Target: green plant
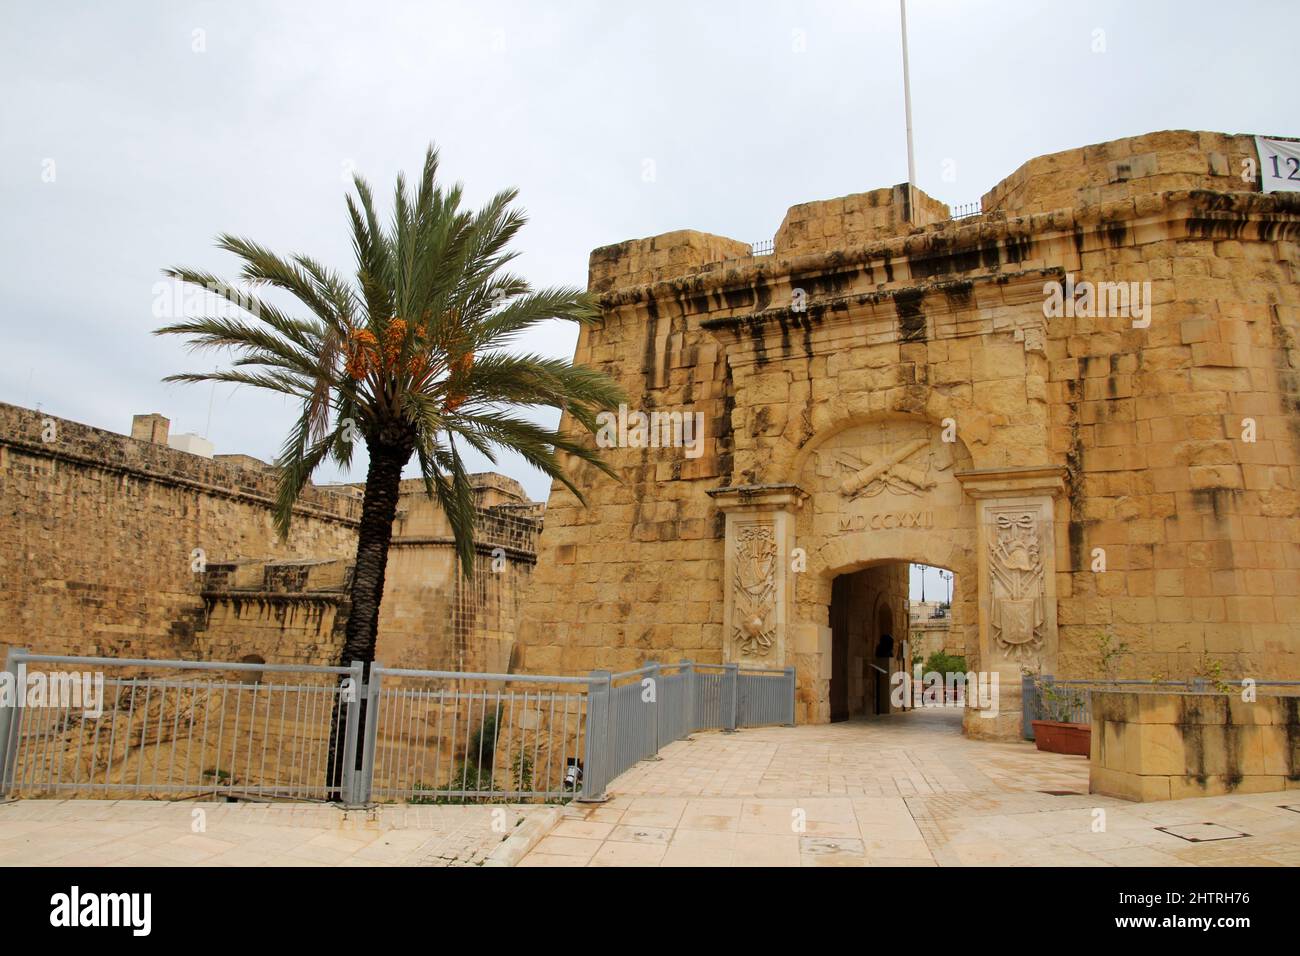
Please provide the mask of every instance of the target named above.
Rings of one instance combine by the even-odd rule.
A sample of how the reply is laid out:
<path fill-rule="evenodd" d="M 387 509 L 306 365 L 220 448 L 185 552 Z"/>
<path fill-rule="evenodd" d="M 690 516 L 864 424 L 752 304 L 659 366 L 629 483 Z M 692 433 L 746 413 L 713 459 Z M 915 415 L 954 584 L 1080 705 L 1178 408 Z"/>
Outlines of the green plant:
<path fill-rule="evenodd" d="M 1224 662 L 1203 652 L 1195 664 L 1192 673 L 1193 679 L 1198 679 L 1206 681 L 1219 693 L 1227 693 L 1234 689 L 1224 676 Z"/>
<path fill-rule="evenodd" d="M 1100 631 L 1094 637 L 1098 663 L 1103 679 L 1108 680 L 1115 680 L 1118 676 L 1120 662 L 1130 651 L 1129 644 L 1120 641 L 1107 631 Z"/>
<path fill-rule="evenodd" d="M 1039 671 L 1025 671 L 1031 678 L 1040 703 L 1042 719 L 1057 722 L 1074 722 L 1087 703 L 1084 692 L 1070 685 L 1065 685 L 1053 680 L 1048 679 Z"/>
<path fill-rule="evenodd" d="M 348 618 L 339 661 L 372 661 L 402 469 L 415 457 L 429 498 L 436 497 L 449 523 L 460 570 L 468 573 L 474 562 L 475 493 L 460 450 L 467 445 L 495 464 L 497 450 L 512 451 L 583 500 L 567 469 L 586 463 L 614 475 L 587 437 L 597 432 L 597 413 L 617 407 L 625 396 L 605 373 L 564 360 L 510 351 L 520 336 L 555 318 L 589 324 L 601 316 L 594 297 L 574 288 L 535 289 L 506 268 L 518 253 L 508 247 L 526 220 L 514 189 L 502 190 L 477 212 L 462 209 L 463 187 L 445 188 L 437 180 L 438 152 L 430 145 L 414 192 L 399 174 L 391 223 L 382 225 L 367 182 L 354 176 L 356 196 L 346 197 L 356 272 L 349 277 L 306 255 L 281 256 L 248 238 L 222 233 L 216 245 L 242 261 L 239 277 L 247 287 L 288 293 L 307 313 L 300 317 L 209 272 L 177 266 L 163 273 L 225 301 L 235 314 L 187 317 L 156 330 L 156 334 L 184 336 L 191 348 L 230 351 L 235 357 L 229 368 L 167 376 L 167 381 L 233 383 L 287 395 L 299 404 L 299 415 L 280 452 L 275 524 L 280 537 L 287 537 L 295 503 L 314 471 L 328 458 L 347 468 L 358 444 L 364 443 L 369 458 L 359 521 Z M 547 408 L 563 413 L 563 424 L 550 428 L 515 412 Z"/>
<path fill-rule="evenodd" d="M 1219 693 L 1228 693 L 1234 689 L 1233 684 L 1224 677 L 1225 665 L 1223 661 L 1209 656 L 1208 652 L 1203 651 L 1194 663 L 1186 680 L 1189 685 L 1198 680 L 1208 683 Z M 1186 643 L 1178 645 L 1178 651 L 1184 654 L 1191 654 L 1190 646 Z M 1159 674 L 1152 681 L 1162 681 L 1169 679 L 1163 674 Z"/>
<path fill-rule="evenodd" d="M 967 673 L 967 664 L 964 656 L 948 654 L 945 650 L 937 650 L 926 659 L 923 669 L 926 673 L 935 672 L 945 675 L 951 673 Z"/>
<path fill-rule="evenodd" d="M 1073 687 L 1052 681 L 1043 682 L 1040 698 L 1042 701 L 1047 719 L 1063 722 L 1075 721 L 1086 702 L 1083 692 Z"/>
<path fill-rule="evenodd" d="M 533 777 L 533 761 L 521 750 L 516 760 L 512 761 L 512 772 L 514 777 L 515 789 L 519 791 L 527 791 L 532 789 Z"/>

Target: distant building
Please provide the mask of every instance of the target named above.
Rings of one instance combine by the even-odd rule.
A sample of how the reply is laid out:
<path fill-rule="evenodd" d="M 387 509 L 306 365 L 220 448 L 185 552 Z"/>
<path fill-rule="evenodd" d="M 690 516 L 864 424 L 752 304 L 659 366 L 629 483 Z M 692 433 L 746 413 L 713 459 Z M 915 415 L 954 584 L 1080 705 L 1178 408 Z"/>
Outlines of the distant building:
<path fill-rule="evenodd" d="M 965 653 L 964 641 L 960 647 L 955 646 L 955 639 L 961 638 L 961 632 L 951 629 L 951 607 L 946 602 L 928 601 L 916 601 L 909 604 L 909 628 L 911 656 L 914 661 L 919 657 L 922 663 L 932 654 L 939 651 L 961 656 Z"/>

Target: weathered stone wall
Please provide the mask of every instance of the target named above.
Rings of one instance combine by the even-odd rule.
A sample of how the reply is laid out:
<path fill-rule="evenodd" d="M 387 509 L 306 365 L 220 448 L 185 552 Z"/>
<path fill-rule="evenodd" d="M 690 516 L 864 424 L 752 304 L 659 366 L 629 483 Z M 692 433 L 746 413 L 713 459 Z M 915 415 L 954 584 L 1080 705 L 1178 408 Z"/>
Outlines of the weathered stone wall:
<path fill-rule="evenodd" d="M 145 657 L 195 657 L 201 654 L 195 631 L 203 622 L 202 575 L 194 570 L 193 550 L 201 548 L 209 562 L 247 554 L 272 558 L 349 556 L 353 551 L 360 501 L 358 493 L 305 489 L 287 542 L 279 542 L 271 521 L 275 477 L 260 469 L 243 468 L 0 403 L 0 559 L 0 643 L 44 652 Z"/>
<path fill-rule="evenodd" d="M 914 189 L 915 210 L 911 212 L 908 186 L 904 184 L 829 200 L 799 204 L 790 208 L 774 238 L 774 254 L 789 255 L 857 245 L 906 233 L 914 225 L 927 225 L 949 219 L 949 207 Z"/>
<path fill-rule="evenodd" d="M 1150 691 L 1133 693 L 1093 692 L 1089 791 L 1142 802 L 1243 793 L 1300 790 L 1300 697 L 1261 693 L 1254 701 L 1242 701 L 1240 693 L 1170 693 Z"/>
<path fill-rule="evenodd" d="M 209 565 L 203 579 L 204 614 L 195 630 L 197 658 L 207 660 L 267 662 L 333 666 L 339 662 L 349 608 L 348 591 L 351 580 L 351 560 L 341 558 L 330 560 L 241 561 Z"/>
<path fill-rule="evenodd" d="M 542 506 L 527 500 L 520 484 L 497 474 L 474 474 L 476 505 L 476 562 L 472 579 L 456 573 L 451 528 L 441 508 L 427 497 L 421 480 L 404 481 L 385 578 L 385 594 L 381 609 L 377 656 L 386 666 L 428 669 L 504 672 L 510 669 L 517 631 L 519 602 L 535 562 L 536 537 L 540 531 Z"/>
<path fill-rule="evenodd" d="M 683 232 L 661 237 L 679 271 L 625 267 L 621 257 L 658 239 L 593 252 L 590 286 L 603 294 L 604 322 L 582 332 L 575 355 L 619 379 L 634 409 L 699 412 L 707 428 L 702 454 L 691 459 L 680 447 L 618 447 L 607 452 L 623 482 L 578 469 L 590 507 L 554 487 L 521 636 L 523 666 L 531 670 L 580 670 L 677 657 L 797 666 L 800 720 L 827 720 L 833 579 L 885 561 L 914 561 L 955 571 L 952 626 L 972 668 L 1003 671 L 1001 717 L 967 722 L 971 733 L 1010 736 L 1018 732 L 1020 669 L 1095 677 L 1099 633 L 1129 645 L 1124 674 L 1184 676 L 1215 661 L 1234 676 L 1300 677 L 1300 358 L 1295 349 L 1300 327 L 1300 195 L 1259 193 L 1235 175 L 1247 138 L 1205 134 L 1154 134 L 1030 162 L 973 218 L 937 223 L 856 245 L 842 243 L 844 208 L 824 204 L 826 227 L 804 218 L 798 252 L 706 259 L 727 241 Z M 1047 314 L 1048 289 L 1074 282 L 1135 283 L 1146 317 L 1107 299 L 1107 315 Z M 1122 183 L 1112 183 L 1114 161 L 1155 152 L 1156 160 L 1136 159 Z M 1192 142 L 1206 151 L 1197 168 L 1185 157 Z"/>
<path fill-rule="evenodd" d="M 362 490 L 348 485 L 308 487 L 301 497 L 287 543 L 279 541 L 272 524 L 276 472 L 264 463 L 244 455 L 202 457 L 167 448 L 167 422 L 160 416 L 136 416 L 132 438 L 0 404 L 0 506 L 7 518 L 0 526 L 0 644 L 52 653 L 333 665 L 342 651 Z M 426 669 L 508 670 L 511 662 L 520 592 L 531 571 L 543 507 L 527 500 L 517 482 L 496 474 L 472 475 L 476 495 L 478 564 L 473 580 L 464 580 L 455 570 L 450 526 L 419 480 L 403 482 L 382 603 L 378 656 L 385 664 Z M 195 563 L 194 548 L 203 550 L 203 564 Z"/>
<path fill-rule="evenodd" d="M 1170 191 L 1209 190 L 1223 192 L 1253 191 L 1257 188 L 1242 177 L 1254 170 L 1248 163 L 1258 163 L 1254 136 L 1180 130 L 1158 132 L 1050 154 L 1028 161 L 983 197 L 983 213 L 1003 211 L 1010 217 L 1110 202 L 1132 200 L 1139 196 Z"/>
<path fill-rule="evenodd" d="M 376 656 L 386 667 L 499 672 L 509 671 L 516 633 L 519 595 L 535 560 L 535 540 L 540 529 L 542 505 L 527 501 L 514 480 L 490 473 L 473 475 L 477 510 L 477 566 L 471 580 L 456 571 L 451 527 L 436 502 L 428 499 L 422 480 L 403 481 L 386 574 Z M 200 658 L 240 661 L 251 655 L 267 661 L 333 665 L 340 661 L 350 607 L 351 556 L 335 560 L 247 560 L 209 566 L 202 585 L 205 613 L 195 631 Z"/>

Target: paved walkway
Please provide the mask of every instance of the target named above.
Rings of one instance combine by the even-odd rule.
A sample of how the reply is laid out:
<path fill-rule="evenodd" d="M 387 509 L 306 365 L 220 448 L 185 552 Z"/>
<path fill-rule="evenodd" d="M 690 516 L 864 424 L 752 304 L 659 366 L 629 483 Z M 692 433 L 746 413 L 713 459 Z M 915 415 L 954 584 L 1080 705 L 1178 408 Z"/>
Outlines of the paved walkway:
<path fill-rule="evenodd" d="M 327 805 L 73 800 L 25 800 L 0 805 L 0 865 L 140 866 L 480 866 L 526 817 L 544 808 L 493 806 L 384 806 L 372 811 L 344 811 Z"/>
<path fill-rule="evenodd" d="M 525 866 L 786 865 L 790 866 L 937 865 L 1300 865 L 1300 813 L 1281 808 L 1288 803 L 1300 808 L 1300 791 L 1138 804 L 1088 794 L 1088 759 L 1038 752 L 1031 743 L 974 742 L 961 736 L 959 711 L 921 710 L 898 716 L 825 726 L 745 730 L 738 734 L 701 733 L 663 748 L 660 760 L 641 762 L 611 784 L 612 801 L 600 806 L 567 806 L 563 820 L 519 864 Z M 1185 826 L 1198 843 L 1156 828 Z M 1250 836 L 1219 839 L 1242 831 Z"/>

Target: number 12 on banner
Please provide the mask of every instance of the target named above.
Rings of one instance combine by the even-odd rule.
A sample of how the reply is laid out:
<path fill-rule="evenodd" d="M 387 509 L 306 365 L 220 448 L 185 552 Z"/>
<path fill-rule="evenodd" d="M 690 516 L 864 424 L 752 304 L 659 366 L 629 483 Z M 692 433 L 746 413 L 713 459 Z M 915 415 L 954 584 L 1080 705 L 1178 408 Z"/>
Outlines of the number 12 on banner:
<path fill-rule="evenodd" d="M 1256 142 L 1260 160 L 1260 177 L 1262 192 L 1286 191 L 1300 191 L 1300 141 L 1269 139 L 1257 136 Z"/>

